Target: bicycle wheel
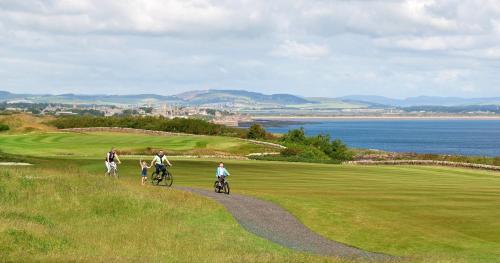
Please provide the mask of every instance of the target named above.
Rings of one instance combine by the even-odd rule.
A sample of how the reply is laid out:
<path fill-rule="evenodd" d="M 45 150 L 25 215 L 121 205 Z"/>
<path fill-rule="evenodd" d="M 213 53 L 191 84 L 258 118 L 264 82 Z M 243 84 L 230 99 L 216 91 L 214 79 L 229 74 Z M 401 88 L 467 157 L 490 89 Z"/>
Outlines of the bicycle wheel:
<path fill-rule="evenodd" d="M 152 173 L 151 176 L 151 183 L 154 185 L 158 185 L 160 181 L 157 177 L 159 175 L 156 172 L 156 171 Z"/>
<path fill-rule="evenodd" d="M 165 185 L 170 187 L 173 183 L 173 175 L 169 172 L 167 171 L 164 176 L 163 180 L 165 183 Z"/>
<path fill-rule="evenodd" d="M 228 195 L 229 195 L 230 191 L 229 183 L 227 182 L 225 182 L 224 185 L 224 193 Z"/>
<path fill-rule="evenodd" d="M 214 190 L 216 193 L 220 193 L 220 190 L 218 186 L 218 181 L 215 181 L 214 184 Z"/>

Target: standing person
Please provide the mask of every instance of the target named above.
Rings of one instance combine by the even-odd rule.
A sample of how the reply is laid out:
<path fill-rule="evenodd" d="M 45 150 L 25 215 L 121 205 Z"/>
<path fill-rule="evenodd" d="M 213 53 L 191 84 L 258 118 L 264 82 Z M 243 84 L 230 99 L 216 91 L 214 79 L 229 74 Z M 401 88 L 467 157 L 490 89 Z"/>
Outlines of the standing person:
<path fill-rule="evenodd" d="M 110 174 L 111 170 L 114 169 L 116 170 L 117 168 L 115 160 L 119 163 L 117 164 L 121 164 L 121 163 L 114 147 L 107 153 L 106 157 L 105 164 L 107 171 L 105 174 L 105 176 L 111 175 Z"/>
<path fill-rule="evenodd" d="M 160 175 L 160 170 L 163 174 L 166 172 L 166 168 L 165 164 L 169 165 L 167 166 L 172 166 L 172 164 L 171 164 L 162 150 L 160 150 L 154 157 L 152 161 L 150 166 L 152 167 L 154 164 L 156 171 L 156 173 L 159 178 L 163 175 L 161 173 Z"/>
<path fill-rule="evenodd" d="M 141 182 L 144 186 L 147 179 L 147 172 L 150 167 L 151 169 L 151 166 L 148 166 L 146 162 L 147 161 L 140 160 L 141 174 Z"/>
<path fill-rule="evenodd" d="M 222 162 L 220 162 L 218 167 L 217 168 L 216 173 L 216 177 L 219 182 L 222 182 L 226 179 L 224 178 L 230 175 L 230 174 L 224 166 L 224 163 Z"/>

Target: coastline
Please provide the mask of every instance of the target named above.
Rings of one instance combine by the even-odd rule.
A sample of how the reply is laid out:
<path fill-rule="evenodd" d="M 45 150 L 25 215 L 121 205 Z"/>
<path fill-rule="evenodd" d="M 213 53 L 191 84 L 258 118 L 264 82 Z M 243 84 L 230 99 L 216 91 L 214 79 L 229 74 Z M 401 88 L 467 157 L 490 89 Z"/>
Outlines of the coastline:
<path fill-rule="evenodd" d="M 380 120 L 500 120 L 500 115 L 490 116 L 456 116 L 452 115 L 432 116 L 319 116 L 315 115 L 307 116 L 282 116 L 270 115 L 268 116 L 251 116 L 252 120 L 276 120 L 293 121 L 316 120 Z"/>
<path fill-rule="evenodd" d="M 461 116 L 457 115 L 425 116 L 333 116 L 284 116 L 273 116 L 262 116 L 256 123 L 287 123 L 287 125 L 279 126 L 264 126 L 272 133 L 287 133 L 289 129 L 304 127 L 306 134 L 314 135 L 327 133 L 334 138 L 342 139 L 351 148 L 378 149 L 393 152 L 412 152 L 426 154 L 458 155 L 473 156 L 486 156 L 495 157 L 500 156 L 498 139 L 500 128 L 500 116 Z"/>

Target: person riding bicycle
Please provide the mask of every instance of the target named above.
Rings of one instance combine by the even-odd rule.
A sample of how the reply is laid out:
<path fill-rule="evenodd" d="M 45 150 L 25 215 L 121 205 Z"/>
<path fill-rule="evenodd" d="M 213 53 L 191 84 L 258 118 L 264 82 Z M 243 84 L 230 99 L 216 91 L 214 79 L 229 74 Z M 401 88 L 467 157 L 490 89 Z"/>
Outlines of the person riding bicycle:
<path fill-rule="evenodd" d="M 159 178 L 161 176 L 160 171 L 164 174 L 166 172 L 166 168 L 165 164 L 169 165 L 167 166 L 172 166 L 172 165 L 167 158 L 163 151 L 159 151 L 158 154 L 155 155 L 151 163 L 151 167 L 152 166 L 154 165 L 156 169 L 156 173 Z"/>
<path fill-rule="evenodd" d="M 230 174 L 224 166 L 224 163 L 222 162 L 220 162 L 218 167 L 217 168 L 216 173 L 216 177 L 219 182 L 222 182 L 226 179 L 224 178 L 230 175 Z"/>
<path fill-rule="evenodd" d="M 111 148 L 111 150 L 107 153 L 105 161 L 105 165 L 107 170 L 105 174 L 105 176 L 111 175 L 110 174 L 111 170 L 114 169 L 116 170 L 117 169 L 115 160 L 119 163 L 117 164 L 121 164 L 121 161 L 120 161 L 115 149 L 116 148 Z"/>

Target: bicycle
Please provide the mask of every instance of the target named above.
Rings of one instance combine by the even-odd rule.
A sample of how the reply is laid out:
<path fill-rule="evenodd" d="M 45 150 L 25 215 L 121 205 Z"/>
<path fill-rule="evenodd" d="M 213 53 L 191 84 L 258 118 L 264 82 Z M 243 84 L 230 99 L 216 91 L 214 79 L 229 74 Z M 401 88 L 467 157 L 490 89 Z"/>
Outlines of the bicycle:
<path fill-rule="evenodd" d="M 228 181 L 224 178 L 226 177 L 218 177 L 218 181 L 217 179 L 214 183 L 214 190 L 216 193 L 220 193 L 223 192 L 228 195 L 229 195 L 230 191 L 230 187 Z"/>
<path fill-rule="evenodd" d="M 159 175 L 155 168 L 155 170 L 151 175 L 151 183 L 154 185 L 159 185 L 162 181 L 164 185 L 170 187 L 173 183 L 173 176 L 164 166 L 163 169 L 162 168 Z"/>
<path fill-rule="evenodd" d="M 118 175 L 118 171 L 117 164 L 114 162 L 113 162 L 109 163 L 109 165 L 110 167 L 108 175 L 112 177 L 118 178 L 119 177 Z"/>

